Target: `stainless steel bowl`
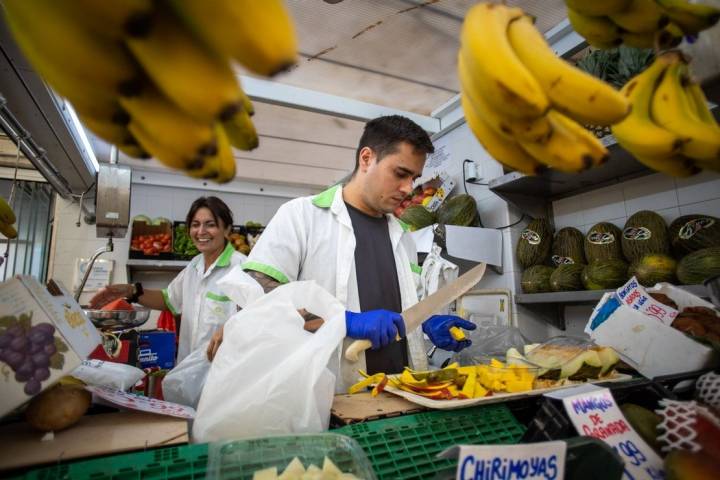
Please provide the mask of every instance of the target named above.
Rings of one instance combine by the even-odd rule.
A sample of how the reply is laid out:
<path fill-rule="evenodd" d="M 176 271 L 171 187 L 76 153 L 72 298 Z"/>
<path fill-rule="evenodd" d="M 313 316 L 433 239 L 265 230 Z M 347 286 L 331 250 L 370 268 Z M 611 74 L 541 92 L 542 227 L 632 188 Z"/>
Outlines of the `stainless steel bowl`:
<path fill-rule="evenodd" d="M 716 307 L 720 307 L 720 275 L 704 280 L 704 284 L 710 296 L 711 301 Z"/>
<path fill-rule="evenodd" d="M 136 309 L 131 311 L 125 310 L 84 310 L 88 317 L 97 328 L 105 330 L 119 330 L 135 328 L 144 324 L 149 319 L 150 309 L 142 307 L 133 307 Z"/>

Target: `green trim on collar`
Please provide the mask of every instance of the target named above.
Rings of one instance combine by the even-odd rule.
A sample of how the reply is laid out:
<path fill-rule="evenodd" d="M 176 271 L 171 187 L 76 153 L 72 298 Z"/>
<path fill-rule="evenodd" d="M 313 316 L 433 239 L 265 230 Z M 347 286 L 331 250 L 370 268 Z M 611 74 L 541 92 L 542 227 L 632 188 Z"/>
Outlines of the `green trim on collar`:
<path fill-rule="evenodd" d="M 404 232 L 406 232 L 410 231 L 410 225 L 406 223 L 400 219 L 396 217 L 396 219 L 400 225 Z"/>
<path fill-rule="evenodd" d="M 420 274 L 421 274 L 422 270 L 422 269 L 418 264 L 411 262 L 410 263 L 410 267 L 413 273 Z"/>
<path fill-rule="evenodd" d="M 320 208 L 330 208 L 333 202 L 336 192 L 341 185 L 337 184 L 318 194 L 313 197 L 312 204 Z"/>
<path fill-rule="evenodd" d="M 206 292 L 206 297 L 212 300 L 223 302 L 226 302 L 231 300 L 230 298 L 224 295 L 219 295 L 212 292 Z"/>
<path fill-rule="evenodd" d="M 259 272 L 264 274 L 283 284 L 289 283 L 287 276 L 275 268 L 268 265 L 257 262 L 250 261 L 243 264 L 242 267 L 243 270 L 251 270 Z"/>
<path fill-rule="evenodd" d="M 164 301 L 164 302 L 168 309 L 173 315 L 174 316 L 179 316 L 180 314 L 174 307 L 170 301 L 168 291 L 168 289 L 163 289 L 161 290 Z"/>
<path fill-rule="evenodd" d="M 221 267 L 227 267 L 230 263 L 232 255 L 235 251 L 233 247 L 231 242 L 228 241 L 225 248 L 221 254 L 218 258 L 216 262 L 216 266 Z"/>

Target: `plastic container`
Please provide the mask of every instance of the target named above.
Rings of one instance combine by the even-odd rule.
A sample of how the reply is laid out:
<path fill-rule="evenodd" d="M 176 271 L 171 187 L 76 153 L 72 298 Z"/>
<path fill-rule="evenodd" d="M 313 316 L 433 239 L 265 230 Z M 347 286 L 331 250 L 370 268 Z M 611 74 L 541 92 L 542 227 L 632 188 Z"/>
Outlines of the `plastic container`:
<path fill-rule="evenodd" d="M 283 436 L 214 443 L 210 444 L 208 450 L 208 466 L 206 474 L 208 479 L 235 479 L 239 480 L 252 479 L 254 472 L 270 467 L 277 467 L 277 474 L 281 473 L 296 456 L 307 469 L 312 463 L 321 469 L 326 456 L 344 473 L 351 473 L 360 479 L 373 480 L 377 478 L 365 453 L 358 442 L 349 437 L 333 433 L 321 434 Z"/>
<path fill-rule="evenodd" d="M 352 424 L 333 431 L 354 438 L 367 453 L 378 479 L 395 480 L 433 478 L 437 473 L 446 471 L 457 464 L 457 460 L 439 459 L 435 456 L 449 447 L 460 444 L 513 444 L 518 442 L 525 430 L 506 406 L 497 404 L 493 405 L 473 407 L 457 410 L 435 411 L 404 416 L 365 423 Z"/>

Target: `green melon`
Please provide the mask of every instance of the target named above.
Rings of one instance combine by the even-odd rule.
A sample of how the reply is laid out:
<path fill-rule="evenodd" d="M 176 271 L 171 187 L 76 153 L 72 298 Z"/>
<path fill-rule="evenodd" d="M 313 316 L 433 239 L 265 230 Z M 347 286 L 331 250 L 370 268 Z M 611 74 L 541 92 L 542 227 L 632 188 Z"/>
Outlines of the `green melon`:
<path fill-rule="evenodd" d="M 552 267 L 544 265 L 535 265 L 524 271 L 521 278 L 521 286 L 524 293 L 542 293 L 551 291 L 550 278 L 554 270 Z"/>
<path fill-rule="evenodd" d="M 669 227 L 670 240 L 674 254 L 679 258 L 684 256 L 692 252 L 705 248 L 716 247 L 720 247 L 720 219 L 709 215 L 685 215 L 674 220 Z"/>
<path fill-rule="evenodd" d="M 437 210 L 437 221 L 442 224 L 461 226 L 470 226 L 474 224 L 478 215 L 475 199 L 471 196 L 466 194 L 461 194 L 446 200 Z"/>
<path fill-rule="evenodd" d="M 618 259 L 623 259 L 620 241 L 622 234 L 619 228 L 613 224 L 606 222 L 602 222 L 593 226 L 586 235 L 584 241 L 585 255 L 589 265 L 597 260 Z"/>
<path fill-rule="evenodd" d="M 713 247 L 699 250 L 689 254 L 680 260 L 677 270 L 677 276 L 681 283 L 689 285 L 701 284 L 707 279 L 720 275 L 720 247 Z"/>
<path fill-rule="evenodd" d="M 676 275 L 677 263 L 675 259 L 666 254 L 651 253 L 645 255 L 637 262 L 633 263 L 628 271 L 629 275 L 634 275 L 641 285 L 648 287 L 654 286 L 656 283 L 665 282 L 671 283 L 675 281 Z"/>
<path fill-rule="evenodd" d="M 436 217 L 434 213 L 429 211 L 422 205 L 409 205 L 404 211 L 400 219 L 407 224 L 416 229 L 420 229 L 426 227 L 435 223 Z"/>
<path fill-rule="evenodd" d="M 585 265 L 581 264 L 562 264 L 555 269 L 551 275 L 550 280 L 550 286 L 553 291 L 575 291 L 583 289 L 583 284 L 581 276 L 584 269 Z"/>
<path fill-rule="evenodd" d="M 586 289 L 591 290 L 613 289 L 621 286 L 628 280 L 628 265 L 624 260 L 618 259 L 608 259 L 596 261 L 590 264 L 584 269 L 581 278 Z"/>
<path fill-rule="evenodd" d="M 638 261 L 645 255 L 653 253 L 660 254 L 667 254 L 670 250 L 669 237 L 667 227 L 663 218 L 655 212 L 644 210 L 632 215 L 627 221 L 622 232 L 621 245 L 624 256 L 630 262 L 634 262 Z"/>
<path fill-rule="evenodd" d="M 585 264 L 586 262 L 583 245 L 584 237 L 581 231 L 576 228 L 570 227 L 566 227 L 559 230 L 556 234 L 553 240 L 551 255 L 551 259 L 554 265 L 558 266 L 562 264 Z"/>
<path fill-rule="evenodd" d="M 534 265 L 538 265 L 547 263 L 551 248 L 552 242 L 552 228 L 548 220 L 541 218 L 532 220 L 522 232 L 516 246 L 516 255 L 518 262 L 524 269 Z"/>

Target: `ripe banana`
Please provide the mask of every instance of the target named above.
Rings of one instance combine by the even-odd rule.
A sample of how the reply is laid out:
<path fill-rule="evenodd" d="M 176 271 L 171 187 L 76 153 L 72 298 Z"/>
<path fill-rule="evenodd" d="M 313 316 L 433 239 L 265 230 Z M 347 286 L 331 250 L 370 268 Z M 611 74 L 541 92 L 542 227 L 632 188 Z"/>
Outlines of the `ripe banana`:
<path fill-rule="evenodd" d="M 707 99 L 702 89 L 698 83 L 689 80 L 685 87 L 687 92 L 694 104 L 696 114 L 700 120 L 716 128 L 720 128 L 717 123 L 712 113 L 709 108 Z"/>
<path fill-rule="evenodd" d="M 691 35 L 695 35 L 701 31 L 709 28 L 716 24 L 720 18 L 720 9 L 707 5 L 695 3 L 690 3 L 685 0 L 656 0 L 659 5 L 662 6 L 666 13 L 672 21 L 679 25 L 685 34 Z"/>
<path fill-rule="evenodd" d="M 604 163 L 607 153 L 601 154 L 595 148 L 588 145 L 584 139 L 577 136 L 575 132 L 566 127 L 566 123 L 560 118 L 563 114 L 551 109 L 547 114 L 552 126 L 552 132 L 549 139 L 544 144 L 519 141 L 521 147 L 537 160 L 557 170 L 570 173 L 575 173 L 589 168 L 594 165 Z"/>
<path fill-rule="evenodd" d="M 208 5 L 207 0 L 171 0 L 170 3 L 183 20 L 210 48 L 224 56 L 233 58 L 251 71 L 261 75 L 272 76 L 293 66 L 297 61 L 297 41 L 292 20 L 282 0 L 217 0 Z"/>
<path fill-rule="evenodd" d="M 144 130 L 143 126 L 137 123 L 133 120 L 128 125 L 128 129 L 133 136 L 137 141 L 143 150 L 163 164 L 173 169 L 184 170 L 188 169 L 195 165 L 201 164 L 198 158 L 190 158 L 179 154 L 171 148 L 163 144 L 157 139 L 151 136 L 148 132 Z"/>
<path fill-rule="evenodd" d="M 126 126 L 100 119 L 78 113 L 78 116 L 82 124 L 96 135 L 111 144 L 120 145 L 131 145 L 136 143 L 135 139 L 131 135 Z"/>
<path fill-rule="evenodd" d="M 72 93 L 90 84 L 90 89 L 104 91 L 110 94 L 121 93 L 132 94 L 136 89 L 141 73 L 136 64 L 121 43 L 96 36 L 77 21 L 77 16 L 67 9 L 65 3 L 53 0 L 10 0 L 3 3 L 11 30 L 19 45 L 32 64 L 43 76 L 47 71 L 66 72 L 68 76 L 80 80 L 79 84 L 58 86 L 58 93 L 70 97 Z M 46 78 L 54 88 L 57 75 Z"/>
<path fill-rule="evenodd" d="M 547 139 L 551 130 L 549 119 L 543 116 L 532 119 L 522 119 L 505 116 L 495 111 L 482 94 L 477 95 L 469 86 L 471 82 L 462 55 L 458 55 L 458 74 L 463 91 L 467 98 L 472 104 L 474 109 L 483 120 L 487 124 L 499 134 L 514 142 L 516 137 L 533 142 L 541 142 Z"/>
<path fill-rule="evenodd" d="M 115 39 L 121 39 L 127 32 L 142 31 L 146 28 L 156 10 L 153 0 L 126 0 L 116 1 L 78 0 L 64 0 L 65 8 L 72 10 L 72 14 L 89 29 L 98 35 Z"/>
<path fill-rule="evenodd" d="M 630 0 L 606 0 L 602 1 L 592 0 L 564 0 L 569 10 L 571 9 L 586 16 L 604 16 L 620 12 L 624 10 L 628 7 Z"/>
<path fill-rule="evenodd" d="M 622 42 L 626 45 L 632 47 L 642 49 L 649 49 L 654 48 L 656 32 L 634 32 L 626 31 L 621 34 Z"/>
<path fill-rule="evenodd" d="M 189 114 L 208 124 L 219 118 L 226 118 L 240 108 L 239 102 L 241 97 L 238 83 L 228 62 L 218 57 L 195 38 L 189 30 L 173 15 L 155 15 L 150 29 L 142 35 L 128 36 L 126 40 L 127 45 L 153 81 L 166 96 Z"/>
<path fill-rule="evenodd" d="M 226 183 L 234 179 L 236 172 L 236 164 L 231 145 L 228 137 L 223 128 L 216 124 L 215 131 L 217 138 L 218 149 L 217 154 L 219 165 L 219 172 L 215 180 L 219 183 Z"/>
<path fill-rule="evenodd" d="M 181 155 L 195 156 L 193 155 L 213 155 L 216 151 L 215 137 L 210 123 L 198 120 L 171 102 L 152 85 L 146 85 L 141 94 L 133 97 L 120 97 L 119 101 L 125 110 L 130 114 L 133 121 L 141 126 L 151 136 L 161 143 L 167 146 Z"/>
<path fill-rule="evenodd" d="M 595 165 L 600 165 L 606 163 L 609 159 L 609 154 L 606 148 L 598 138 L 589 130 L 572 119 L 562 114 L 556 115 L 556 120 L 570 132 L 575 135 L 578 141 L 584 143 L 587 148 L 589 148 L 592 153 L 593 163 Z"/>
<path fill-rule="evenodd" d="M 469 88 L 485 97 L 495 110 L 505 115 L 518 118 L 534 118 L 544 115 L 549 107 L 549 101 L 538 82 L 518 58 L 510 45 L 507 35 L 507 30 L 510 23 L 524 14 L 520 8 L 510 8 L 500 4 L 480 3 L 470 8 L 465 18 L 461 33 L 461 53 L 464 57 L 471 81 Z"/>
<path fill-rule="evenodd" d="M 623 41 L 620 37 L 620 28 L 606 17 L 594 16 L 586 15 L 576 11 L 568 6 L 568 18 L 573 28 L 576 32 L 587 40 L 590 45 L 597 48 L 606 49 L 618 46 Z M 593 6 L 602 2 L 592 2 Z"/>
<path fill-rule="evenodd" d="M 629 102 L 609 84 L 575 67 L 556 55 L 548 45 L 543 36 L 534 26 L 529 16 L 524 16 L 511 23 L 508 29 L 508 37 L 511 45 L 518 57 L 539 83 L 549 98 L 553 107 L 579 121 L 597 125 L 611 125 L 625 118 L 629 112 Z"/>
<path fill-rule="evenodd" d="M 695 104 L 686 93 L 683 83 L 688 74 L 686 64 L 679 58 L 669 66 L 657 88 L 651 104 L 651 114 L 655 123 L 680 136 L 687 137 L 688 141 L 682 145 L 681 153 L 692 159 L 720 166 L 720 131 L 701 121 L 697 115 Z"/>
<path fill-rule="evenodd" d="M 634 155 L 639 162 L 656 171 L 674 177 L 682 178 L 691 176 L 698 173 L 702 170 L 692 162 L 694 161 L 680 155 L 676 155 L 667 157 L 660 157 L 642 156 Z"/>
<path fill-rule="evenodd" d="M 251 118 L 255 113 L 254 105 L 252 103 L 250 99 L 241 87 L 240 89 L 241 97 L 240 99 L 242 107 L 248 114 Z"/>
<path fill-rule="evenodd" d="M 12 209 L 9 205 L 4 198 L 0 197 L 0 223 L 3 223 L 11 225 L 16 222 L 16 217 Z"/>
<path fill-rule="evenodd" d="M 615 23 L 627 31 L 637 33 L 653 32 L 665 26 L 668 22 L 668 17 L 662 8 L 653 0 L 632 0 L 627 8 L 620 12 L 609 15 L 610 19 Z"/>
<path fill-rule="evenodd" d="M 259 141 L 257 133 L 248 113 L 242 109 L 236 112 L 231 118 L 223 122 L 222 125 L 231 144 L 238 149 L 247 151 L 252 150 L 258 147 Z"/>
<path fill-rule="evenodd" d="M 477 115 L 472 104 L 464 91 L 461 95 L 461 103 L 468 126 L 477 139 L 492 158 L 511 169 L 529 175 L 533 175 L 541 173 L 546 167 L 526 153 L 516 142 L 508 140 L 507 138 L 500 135 L 487 125 L 481 117 Z"/>
<path fill-rule="evenodd" d="M 4 235 L 7 239 L 15 239 L 17 236 L 17 231 L 15 227 L 11 224 L 8 224 L 0 222 L 0 233 Z"/>
<path fill-rule="evenodd" d="M 671 132 L 655 124 L 651 118 L 650 109 L 655 88 L 660 78 L 677 54 L 676 52 L 670 52 L 657 56 L 654 62 L 641 73 L 629 80 L 621 90 L 622 94 L 628 98 L 632 106 L 631 113 L 621 122 L 611 127 L 612 132 L 620 145 L 636 157 L 663 158 L 679 153 L 687 138 Z"/>

